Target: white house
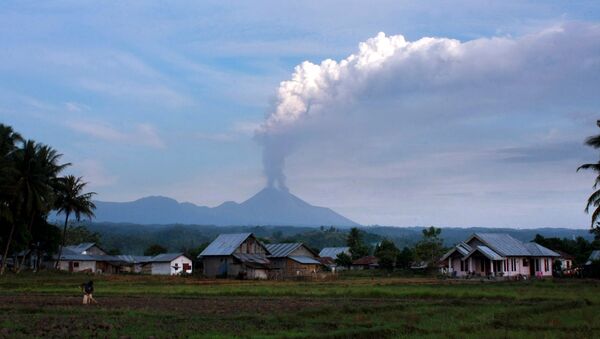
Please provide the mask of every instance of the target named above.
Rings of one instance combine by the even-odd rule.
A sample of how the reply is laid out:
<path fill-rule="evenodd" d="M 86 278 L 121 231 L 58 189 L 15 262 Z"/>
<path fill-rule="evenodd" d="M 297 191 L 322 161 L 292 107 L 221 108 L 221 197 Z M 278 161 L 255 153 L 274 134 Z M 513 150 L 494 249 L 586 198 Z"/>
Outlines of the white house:
<path fill-rule="evenodd" d="M 441 259 L 444 268 L 451 276 L 460 277 L 471 275 L 503 277 L 515 277 L 519 276 L 532 277 L 552 277 L 553 260 L 561 255 L 534 242 L 526 243 L 520 241 L 507 234 L 493 233 L 475 233 L 465 241 L 458 244 L 444 255 Z"/>
<path fill-rule="evenodd" d="M 146 259 L 142 266 L 142 273 L 149 273 L 153 275 L 169 275 L 192 274 L 192 260 L 182 253 L 165 253 Z"/>
<path fill-rule="evenodd" d="M 78 245 L 66 246 L 63 249 L 60 258 L 53 258 L 59 261 L 59 269 L 64 271 L 75 272 L 104 273 L 118 273 L 118 265 L 116 265 L 114 257 L 107 255 L 105 251 L 94 243 L 83 243 Z"/>

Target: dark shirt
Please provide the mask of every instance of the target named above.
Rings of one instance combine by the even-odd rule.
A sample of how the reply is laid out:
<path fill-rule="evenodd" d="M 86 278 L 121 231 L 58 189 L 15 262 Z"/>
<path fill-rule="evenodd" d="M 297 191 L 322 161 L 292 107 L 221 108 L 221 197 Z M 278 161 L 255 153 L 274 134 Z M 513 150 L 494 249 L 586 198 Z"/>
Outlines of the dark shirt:
<path fill-rule="evenodd" d="M 83 289 L 86 294 L 92 294 L 94 290 L 93 283 L 89 282 L 83 284 Z"/>

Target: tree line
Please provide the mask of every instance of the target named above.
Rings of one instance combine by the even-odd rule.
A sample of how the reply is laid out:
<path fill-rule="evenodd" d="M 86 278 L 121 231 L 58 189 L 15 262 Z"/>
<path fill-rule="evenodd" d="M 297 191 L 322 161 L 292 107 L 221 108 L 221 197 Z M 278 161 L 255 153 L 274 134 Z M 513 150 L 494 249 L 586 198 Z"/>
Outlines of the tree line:
<path fill-rule="evenodd" d="M 392 240 L 385 238 L 374 246 L 373 248 L 364 241 L 365 232 L 356 228 L 352 228 L 348 234 L 347 239 L 350 255 L 345 253 L 341 253 L 335 258 L 336 264 L 340 266 L 349 267 L 353 261 L 372 254 L 377 258 L 379 267 L 383 269 L 392 270 L 395 268 L 404 269 L 409 269 L 414 262 L 421 266 L 429 268 L 435 267 L 439 259 L 443 254 L 445 250 L 441 236 L 441 229 L 433 226 L 422 230 L 422 239 L 412 247 L 405 246 L 401 251 Z"/>
<path fill-rule="evenodd" d="M 39 261 L 43 255 L 51 255 L 58 252 L 60 257 L 65 244 L 68 222 L 71 217 L 79 220 L 83 217 L 93 218 L 95 206 L 92 200 L 95 192 L 84 192 L 86 184 L 81 177 L 61 174 L 72 164 L 60 162 L 62 155 L 50 146 L 23 137 L 10 126 L 0 124 L 0 247 L 2 251 L 0 275 L 5 273 L 9 256 L 19 252 L 26 254 L 30 251 L 36 252 Z M 48 216 L 52 211 L 65 216 L 63 230 L 47 222 Z M 26 255 L 22 255 L 20 264 L 14 262 L 17 272 L 22 268 Z"/>

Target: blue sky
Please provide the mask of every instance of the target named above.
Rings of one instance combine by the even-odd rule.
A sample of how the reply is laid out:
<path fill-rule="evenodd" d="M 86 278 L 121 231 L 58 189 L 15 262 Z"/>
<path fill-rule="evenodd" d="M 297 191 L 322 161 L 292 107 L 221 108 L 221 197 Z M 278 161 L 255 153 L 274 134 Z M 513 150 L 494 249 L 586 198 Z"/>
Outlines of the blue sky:
<path fill-rule="evenodd" d="M 568 48 L 559 66 L 600 57 L 598 42 L 584 40 L 593 38 L 599 23 L 600 5 L 594 1 L 411 2 L 399 1 L 348 1 L 174 2 L 131 1 L 110 3 L 95 1 L 2 1 L 0 9 L 0 121 L 12 125 L 25 136 L 54 146 L 74 165 L 69 171 L 84 176 L 101 201 L 126 201 L 149 195 L 163 195 L 212 207 L 226 200 L 243 201 L 264 186 L 262 145 L 253 138 L 257 127 L 277 108 L 279 83 L 290 79 L 295 67 L 304 61 L 341 60 L 358 51 L 358 45 L 382 32 L 414 41 L 427 37 L 456 39 L 462 43 L 499 38 L 517 42 L 563 26 L 568 44 L 540 52 L 540 61 Z M 351 101 L 331 102 L 328 111 L 286 134 L 277 141 L 294 143 L 294 150 L 286 155 L 285 170 L 290 191 L 311 203 L 329 207 L 363 224 L 534 227 L 544 226 L 587 227 L 588 219 L 582 210 L 591 186 L 593 176 L 575 172 L 578 163 L 597 160 L 597 154 L 582 147 L 582 139 L 596 132 L 595 121 L 599 114 L 598 83 L 591 75 L 600 74 L 600 66 L 592 62 L 584 72 L 574 66 L 544 82 L 527 82 L 526 77 L 509 78 L 504 87 L 466 86 L 464 75 L 458 76 L 465 89 L 451 97 L 429 92 L 403 94 L 414 88 L 430 89 L 418 71 L 403 83 L 378 80 L 386 74 L 377 72 L 367 90 L 357 91 Z M 480 67 L 497 67 L 503 57 L 492 48 L 473 57 L 493 60 Z M 406 68 L 391 68 L 391 75 L 406 78 Z M 536 59 L 535 50 L 523 54 L 523 63 Z M 521 86 L 540 90 L 503 92 Z M 446 125 L 430 123 L 435 118 L 448 119 Z M 455 82 L 446 87 L 459 92 Z M 473 98 L 471 105 L 466 105 L 464 98 Z"/>

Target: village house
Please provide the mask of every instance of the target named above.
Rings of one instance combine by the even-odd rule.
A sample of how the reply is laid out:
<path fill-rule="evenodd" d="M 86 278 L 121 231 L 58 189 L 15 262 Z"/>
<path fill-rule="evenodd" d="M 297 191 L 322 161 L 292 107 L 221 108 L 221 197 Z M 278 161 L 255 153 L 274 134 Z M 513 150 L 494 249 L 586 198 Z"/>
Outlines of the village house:
<path fill-rule="evenodd" d="M 148 273 L 154 275 L 169 275 L 192 274 L 192 260 L 182 253 L 164 253 L 145 259 L 141 267 L 141 273 Z"/>
<path fill-rule="evenodd" d="M 319 257 L 326 258 L 330 258 L 334 260 L 335 260 L 339 254 L 344 253 L 348 255 L 349 256 L 351 256 L 350 249 L 349 247 L 324 247 L 319 253 Z"/>
<path fill-rule="evenodd" d="M 321 264 L 318 259 L 318 254 L 303 244 L 301 243 L 276 243 L 274 244 L 266 244 L 265 246 L 270 254 L 268 258 L 271 262 L 272 275 L 275 279 L 296 277 L 303 276 L 313 276 L 321 269 Z"/>
<path fill-rule="evenodd" d="M 202 260 L 203 266 L 203 273 L 206 277 L 213 278 L 218 277 L 248 279 L 268 279 L 270 271 L 270 261 L 267 257 L 270 253 L 264 245 L 251 233 L 240 233 L 236 234 L 221 234 L 212 242 L 197 257 Z"/>
<path fill-rule="evenodd" d="M 119 273 L 123 272 L 132 273 L 143 273 L 155 275 L 167 275 L 192 274 L 192 260 L 182 253 L 167 253 L 154 256 L 110 255 L 108 255 L 104 250 L 94 243 L 82 243 L 82 244 L 64 247 L 59 262 L 59 269 L 64 271 L 73 272 L 104 273 Z"/>
<path fill-rule="evenodd" d="M 555 252 L 559 254 L 561 256 L 557 258 L 556 257 L 556 261 L 560 262 L 560 271 L 564 274 L 566 275 L 570 275 L 574 273 L 573 261 L 575 260 L 575 256 L 572 255 L 562 251 L 555 250 Z"/>
<path fill-rule="evenodd" d="M 352 270 L 376 269 L 379 268 L 378 258 L 374 256 L 366 256 L 361 258 L 360 258 L 353 261 L 351 267 Z"/>
<path fill-rule="evenodd" d="M 346 267 L 338 267 L 338 266 L 335 260 L 339 254 L 344 253 L 349 256 L 351 256 L 350 249 L 349 247 L 324 247 L 319 253 L 319 261 L 326 267 L 333 272 L 337 270 L 344 270 Z"/>
<path fill-rule="evenodd" d="M 524 243 L 507 234 L 493 233 L 475 233 L 465 241 L 458 244 L 444 255 L 440 260 L 446 263 L 445 268 L 448 274 L 454 277 L 477 276 L 512 277 L 552 277 L 553 260 L 559 257 L 559 254 L 536 243 Z"/>
<path fill-rule="evenodd" d="M 94 243 L 82 243 L 78 245 L 65 246 L 62 251 L 60 258 L 54 257 L 54 261 L 58 260 L 58 268 L 63 271 L 74 272 L 105 273 L 119 273 L 119 265 L 113 256 L 109 256 L 105 251 Z"/>

